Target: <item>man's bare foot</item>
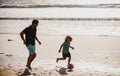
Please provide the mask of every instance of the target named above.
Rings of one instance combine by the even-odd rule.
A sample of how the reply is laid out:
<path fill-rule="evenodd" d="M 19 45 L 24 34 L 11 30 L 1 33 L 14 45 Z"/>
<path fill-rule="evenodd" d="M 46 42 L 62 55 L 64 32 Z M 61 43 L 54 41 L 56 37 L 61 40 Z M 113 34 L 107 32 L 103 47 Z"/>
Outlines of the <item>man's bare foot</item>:
<path fill-rule="evenodd" d="M 59 59 L 57 57 L 56 62 L 57 64 Z"/>
<path fill-rule="evenodd" d="M 31 70 L 32 70 L 31 66 L 30 65 L 26 65 L 27 68 Z"/>

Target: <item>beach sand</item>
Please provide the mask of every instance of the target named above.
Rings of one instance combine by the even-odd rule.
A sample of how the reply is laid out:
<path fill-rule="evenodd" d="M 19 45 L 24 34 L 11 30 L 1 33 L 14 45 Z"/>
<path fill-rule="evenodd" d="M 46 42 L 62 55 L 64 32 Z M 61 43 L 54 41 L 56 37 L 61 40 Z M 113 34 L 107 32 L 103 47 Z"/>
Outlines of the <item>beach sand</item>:
<path fill-rule="evenodd" d="M 33 76 L 64 76 L 62 75 L 69 76 L 120 76 L 120 46 L 119 48 L 120 42 L 120 37 L 118 36 L 72 36 L 73 38 L 73 40 L 71 44 L 76 49 L 72 50 L 69 51 L 71 51 L 72 59 L 71 63 L 74 64 L 74 69 L 71 71 L 70 72 L 67 68 L 66 70 L 67 60 L 63 61 L 58 61 L 60 62 L 56 63 L 56 59 L 57 57 L 61 57 L 61 53 L 58 53 L 59 48 L 62 43 L 63 43 L 65 36 L 63 35 L 57 35 L 59 36 L 51 35 L 38 35 L 38 37 L 42 43 L 42 45 L 38 45 L 40 44 L 36 43 L 36 50 L 37 56 L 35 60 L 33 61 L 32 66 L 32 71 L 27 69 L 25 66 L 26 64 L 26 60 L 28 56 L 28 51 L 27 49 L 20 38 L 19 34 L 0 34 L 0 44 L 1 42 L 0 51 L 0 76 L 28 76 L 26 75 Z"/>

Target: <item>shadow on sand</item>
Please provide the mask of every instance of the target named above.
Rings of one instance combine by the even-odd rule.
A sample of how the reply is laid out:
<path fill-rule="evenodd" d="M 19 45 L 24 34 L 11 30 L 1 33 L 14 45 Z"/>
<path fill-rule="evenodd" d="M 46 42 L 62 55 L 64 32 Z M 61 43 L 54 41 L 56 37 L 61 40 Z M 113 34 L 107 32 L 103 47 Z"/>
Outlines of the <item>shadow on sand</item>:
<path fill-rule="evenodd" d="M 59 74 L 63 75 L 67 75 L 68 73 L 67 72 L 67 68 L 56 66 L 56 70 Z"/>
<path fill-rule="evenodd" d="M 31 74 L 28 69 L 25 69 L 23 73 L 20 75 L 18 76 L 26 76 L 31 75 Z"/>
<path fill-rule="evenodd" d="M 72 69 L 70 69 L 66 71 L 70 72 L 74 72 L 73 71 Z"/>

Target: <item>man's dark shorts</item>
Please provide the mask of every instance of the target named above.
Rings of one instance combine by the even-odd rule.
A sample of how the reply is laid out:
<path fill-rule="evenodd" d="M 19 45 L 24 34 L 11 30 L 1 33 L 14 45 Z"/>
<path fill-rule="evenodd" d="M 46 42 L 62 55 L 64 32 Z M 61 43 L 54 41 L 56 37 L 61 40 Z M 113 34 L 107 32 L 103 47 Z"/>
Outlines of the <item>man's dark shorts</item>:
<path fill-rule="evenodd" d="M 63 55 L 63 59 L 66 59 L 67 57 L 71 57 L 71 55 L 69 51 L 68 53 L 64 54 Z"/>

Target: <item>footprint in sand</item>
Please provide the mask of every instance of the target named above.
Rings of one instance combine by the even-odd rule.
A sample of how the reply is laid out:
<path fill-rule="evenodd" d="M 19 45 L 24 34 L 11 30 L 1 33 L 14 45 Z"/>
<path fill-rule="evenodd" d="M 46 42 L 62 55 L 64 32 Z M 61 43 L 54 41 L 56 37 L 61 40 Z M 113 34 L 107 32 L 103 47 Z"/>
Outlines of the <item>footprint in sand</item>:
<path fill-rule="evenodd" d="M 108 59 L 108 57 L 105 57 L 105 59 Z"/>
<path fill-rule="evenodd" d="M 8 41 L 14 41 L 12 39 L 8 39 Z"/>
<path fill-rule="evenodd" d="M 0 53 L 1 54 L 6 54 L 4 53 Z"/>
<path fill-rule="evenodd" d="M 37 76 L 37 74 L 36 73 L 32 73 L 32 75 Z"/>
<path fill-rule="evenodd" d="M 10 54 L 6 54 L 5 56 L 6 56 L 10 57 L 14 55 Z"/>
<path fill-rule="evenodd" d="M 111 75 L 105 75 L 108 76 L 113 76 Z"/>

